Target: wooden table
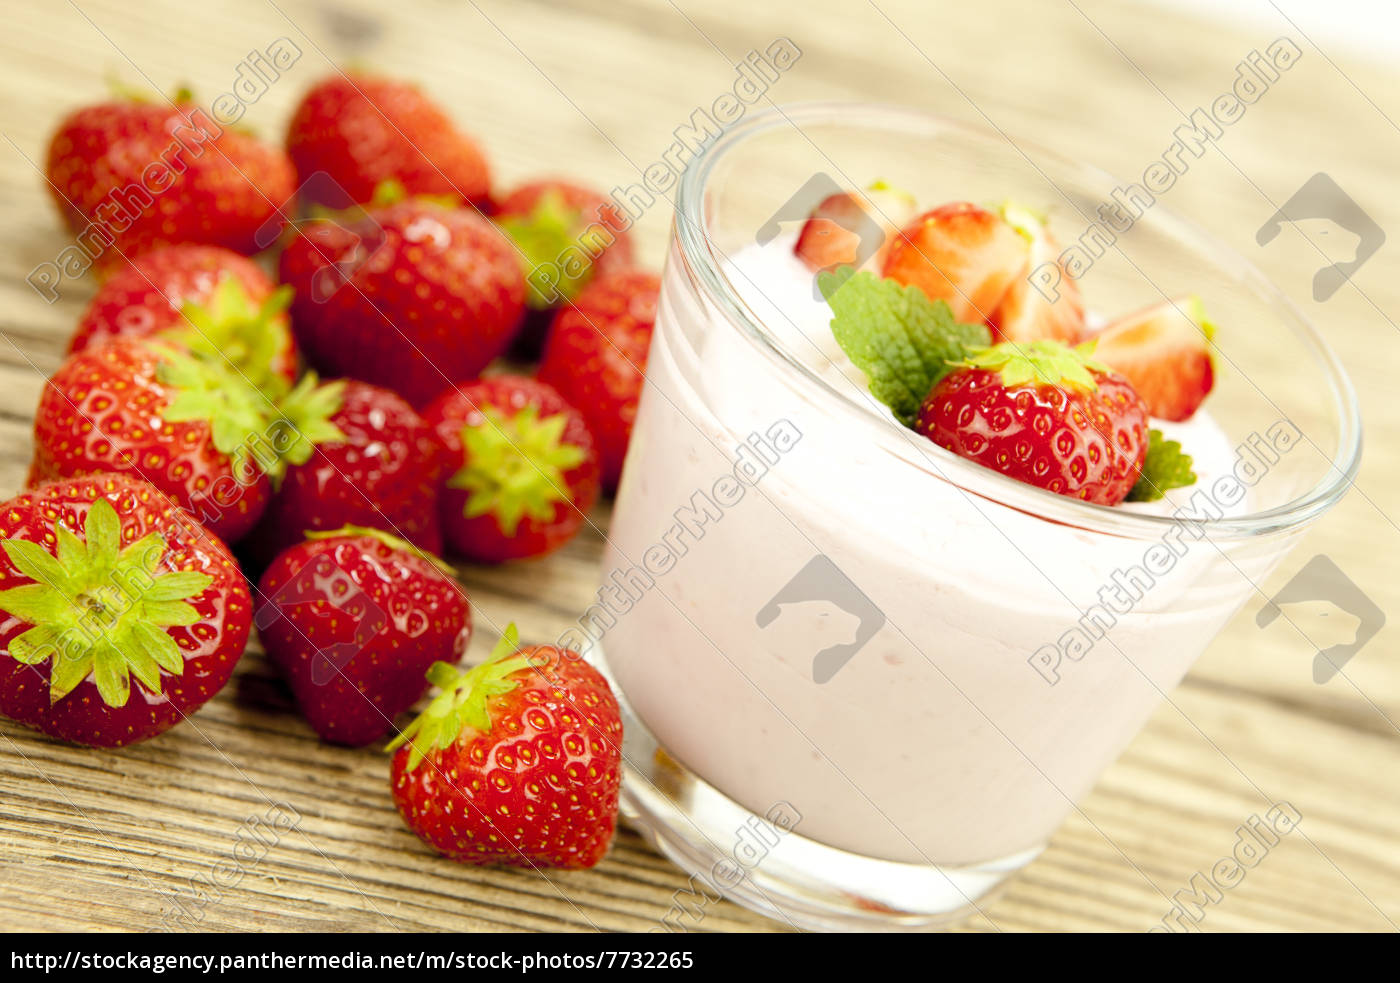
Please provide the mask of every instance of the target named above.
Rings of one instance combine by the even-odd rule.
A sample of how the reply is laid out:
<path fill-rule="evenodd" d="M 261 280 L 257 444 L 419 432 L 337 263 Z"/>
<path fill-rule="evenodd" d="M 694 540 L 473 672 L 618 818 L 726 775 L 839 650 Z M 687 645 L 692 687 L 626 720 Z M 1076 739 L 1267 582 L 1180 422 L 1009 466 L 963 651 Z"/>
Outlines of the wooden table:
<path fill-rule="evenodd" d="M 1327 171 L 1387 229 L 1400 229 L 1393 193 L 1400 99 L 1395 70 L 1314 44 L 1261 1 L 1273 22 L 1246 30 L 1172 16 L 1149 7 L 1096 0 L 759 4 L 737 0 L 393 3 L 390 14 L 367 0 L 206 0 L 202 3 L 84 1 L 7 5 L 0 64 L 0 208 L 4 249 L 0 291 L 0 491 L 19 489 L 28 463 L 31 410 L 93 285 L 70 286 L 49 306 L 23 280 L 66 245 L 36 168 L 59 114 L 103 95 L 105 74 L 166 90 L 186 80 L 208 99 L 232 87 L 243 59 L 285 36 L 304 54 L 249 110 L 248 123 L 278 135 L 303 88 L 347 59 L 418 78 L 487 144 L 502 183 L 542 172 L 566 172 L 606 189 L 630 182 L 672 142 L 672 130 L 734 83 L 733 62 L 785 35 L 803 55 L 769 94 L 779 101 L 858 98 L 902 102 L 1002 128 L 1132 176 L 1161 153 L 1181 115 L 1229 88 L 1241 58 L 1281 36 L 1293 36 L 1304 56 L 1170 193 L 1170 204 L 1247 254 L 1317 320 L 1353 375 L 1366 415 L 1368 454 L 1357 485 L 1264 587 L 1273 591 L 1315 554 L 1326 553 L 1387 612 L 1400 601 L 1400 465 L 1396 461 L 1400 288 L 1390 243 L 1326 304 L 1310 298 L 1317 253 L 1296 235 L 1261 250 L 1253 232 L 1312 172 Z M 239 882 L 198 909 L 208 929 L 646 930 L 667 912 L 684 876 L 627 832 L 596 871 L 556 874 L 470 869 L 435 858 L 404 829 L 387 795 L 384 757 L 317 744 L 260 653 L 249 652 L 232 684 L 188 725 L 120 753 L 67 748 L 6 722 L 0 727 L 0 921 L 8 930 L 144 930 L 176 910 L 170 898 L 228 857 L 276 803 L 291 802 L 303 818 L 249 863 Z M 1400 922 L 1400 672 L 1396 626 L 1386 626 L 1330 684 L 1313 683 L 1307 625 L 1255 627 L 1259 596 L 1237 617 L 1035 863 L 969 929 L 1145 931 L 1169 913 L 1170 897 L 1232 850 L 1239 825 L 1283 799 L 1303 814 L 1302 824 L 1204 915 L 1202 930 L 1394 930 Z M 462 571 L 484 627 L 516 620 L 532 638 L 554 638 L 590 600 L 601 536 L 590 531 L 549 562 Z M 710 908 L 701 930 L 766 930 L 781 927 L 728 903 Z M 641 257 L 659 266 L 670 216 L 668 206 L 646 215 L 638 229 Z"/>

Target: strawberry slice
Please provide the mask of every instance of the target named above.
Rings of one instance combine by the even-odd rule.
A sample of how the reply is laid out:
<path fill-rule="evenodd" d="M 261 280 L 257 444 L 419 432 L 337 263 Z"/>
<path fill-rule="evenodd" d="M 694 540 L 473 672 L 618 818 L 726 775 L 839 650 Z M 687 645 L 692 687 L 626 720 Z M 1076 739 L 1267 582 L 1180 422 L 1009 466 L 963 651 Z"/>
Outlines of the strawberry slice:
<path fill-rule="evenodd" d="M 990 316 L 989 323 L 999 340 L 1019 343 L 1047 339 L 1073 344 L 1081 340 L 1085 333 L 1083 302 L 1075 280 L 1066 274 L 1062 275 L 1053 301 L 1046 298 L 1030 281 L 1031 272 L 1048 263 L 1056 263 L 1061 248 L 1051 234 L 1043 217 L 1027 209 L 1007 202 L 1000 209 L 1002 217 L 1019 231 L 1029 244 L 1028 260 Z"/>
<path fill-rule="evenodd" d="M 861 268 L 869 264 L 878 268 L 901 226 L 914 214 L 915 202 L 911 195 L 878 182 L 865 191 L 844 191 L 829 196 L 821 201 L 803 226 L 793 251 L 813 272 L 832 271 L 841 266 L 849 265 Z"/>
<path fill-rule="evenodd" d="M 883 263 L 883 275 L 906 285 L 918 286 L 930 299 L 946 301 L 958 322 L 985 323 L 1026 267 L 1030 245 L 1016 227 L 996 213 L 964 201 L 942 205 L 915 218 L 892 243 Z"/>
<path fill-rule="evenodd" d="M 1120 318 L 1109 325 L 1098 335 L 1094 356 L 1117 371 L 1129 380 L 1147 405 L 1152 416 L 1171 421 L 1183 421 L 1191 417 L 1213 387 L 1214 376 L 1210 345 L 1215 326 L 1206 318 L 1201 300 L 1193 296 L 1173 300 Z"/>

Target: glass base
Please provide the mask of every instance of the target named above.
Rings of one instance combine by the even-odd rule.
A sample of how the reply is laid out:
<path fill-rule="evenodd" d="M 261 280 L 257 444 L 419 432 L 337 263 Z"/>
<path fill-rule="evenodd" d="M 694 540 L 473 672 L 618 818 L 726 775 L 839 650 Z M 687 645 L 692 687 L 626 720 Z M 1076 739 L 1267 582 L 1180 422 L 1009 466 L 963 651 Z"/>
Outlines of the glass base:
<path fill-rule="evenodd" d="M 662 924 L 671 931 L 693 930 L 703 922 L 707 906 L 721 895 L 795 929 L 822 931 L 926 931 L 962 920 L 985 908 L 1013 874 L 1038 857 L 1044 845 L 1000 859 L 971 866 L 944 866 L 901 863 L 861 856 L 807 839 L 791 829 L 796 810 L 776 809 L 763 818 L 724 795 L 670 756 L 637 717 L 596 645 L 587 659 L 606 676 L 620 703 L 624 728 L 624 778 L 621 793 L 621 816 L 661 853 L 691 875 L 689 886 L 680 890 Z"/>

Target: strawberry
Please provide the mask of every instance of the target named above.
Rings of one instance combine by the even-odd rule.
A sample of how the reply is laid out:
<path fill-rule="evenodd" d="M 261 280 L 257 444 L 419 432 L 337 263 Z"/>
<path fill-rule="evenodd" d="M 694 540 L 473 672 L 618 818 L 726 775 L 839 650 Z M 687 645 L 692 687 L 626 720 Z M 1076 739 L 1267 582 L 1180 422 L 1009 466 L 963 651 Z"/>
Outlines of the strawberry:
<path fill-rule="evenodd" d="M 119 336 L 162 337 L 200 355 L 225 359 L 255 385 L 269 383 L 268 372 L 290 384 L 297 376 L 297 354 L 285 309 L 291 300 L 290 288 L 278 288 L 253 262 L 222 247 L 188 244 L 155 249 L 113 273 L 101 286 L 80 319 L 68 349 L 70 354 Z"/>
<path fill-rule="evenodd" d="M 1073 349 L 1052 340 L 1023 344 L 1005 343 L 971 352 L 962 365 L 943 377 L 923 400 L 914 429 L 945 449 L 1025 483 L 1097 504 L 1114 505 L 1124 500 L 1138 480 L 1146 458 L 1149 436 L 1146 407 L 1128 381 L 1086 354 L 1089 349 Z"/>
<path fill-rule="evenodd" d="M 437 511 L 439 488 L 451 468 L 451 460 L 430 426 L 406 401 L 387 389 L 354 380 L 340 380 L 320 386 L 318 412 L 340 435 L 316 443 L 307 460 L 288 466 L 262 520 L 246 544 L 258 566 L 301 541 L 307 533 L 353 525 L 393 532 L 432 554 L 441 553 L 443 544 Z"/>
<path fill-rule="evenodd" d="M 295 333 L 309 361 L 327 374 L 354 377 L 392 389 L 418 407 L 449 384 L 472 378 L 506 347 L 523 312 L 524 284 L 518 255 L 498 229 L 473 211 L 449 209 L 415 199 L 371 210 L 357 222 L 316 221 L 302 226 L 281 257 L 281 278 L 297 290 L 292 309 Z"/>
<path fill-rule="evenodd" d="M 599 464 L 593 438 L 581 414 L 546 383 L 524 377 L 502 374 L 447 390 L 423 412 L 459 469 L 448 480 L 439 502 L 445 536 L 451 549 L 476 562 L 493 563 L 545 554 L 561 546 L 580 529 L 599 492 Z"/>
<path fill-rule="evenodd" d="M 440 853 L 467 864 L 536 867 L 589 868 L 597 864 L 607 851 L 616 826 L 621 770 L 622 723 L 617 702 L 604 678 L 574 651 L 545 646 L 518 647 L 516 627 L 510 624 L 488 660 L 465 673 L 443 662 L 433 665 L 428 678 L 443 691 L 392 743 L 391 784 L 395 804 L 409 829 Z"/>
<path fill-rule="evenodd" d="M 631 266 L 633 246 L 627 231 L 631 220 L 613 203 L 591 189 L 560 180 L 542 180 L 524 184 L 498 200 L 494 218 L 520 249 L 528 283 L 527 304 L 533 309 L 550 309 L 573 299 L 593 275 Z"/>
<path fill-rule="evenodd" d="M 597 444 L 604 487 L 610 491 L 617 487 L 638 405 L 655 318 L 660 282 L 656 275 L 643 272 L 622 272 L 601 276 L 586 288 L 571 305 L 558 313 L 537 374 L 582 414 Z"/>
<path fill-rule="evenodd" d="M 1076 281 L 1066 274 L 1062 275 L 1055 300 L 1049 300 L 1030 282 L 1031 272 L 1045 265 L 1057 263 L 1061 248 L 1049 231 L 1045 219 L 1026 209 L 1007 203 L 1002 206 L 1001 215 L 1023 235 L 1030 246 L 1026 263 L 1012 280 L 1008 289 L 987 320 L 997 338 L 1004 341 L 1025 342 L 1047 339 L 1073 344 L 1081 341 L 1085 333 L 1083 302 Z"/>
<path fill-rule="evenodd" d="M 947 301 L 957 322 L 985 323 L 1025 268 L 1030 245 L 1011 223 L 993 212 L 967 202 L 944 204 L 915 218 L 890 245 L 883 262 L 883 275 L 903 284 L 919 287 L 930 299 Z"/>
<path fill-rule="evenodd" d="M 245 647 L 250 630 L 251 604 L 247 585 L 223 543 L 188 517 L 156 487 L 126 476 L 105 474 L 45 485 L 0 505 L 0 713 L 67 742 L 102 747 L 122 746 L 158 735 L 200 708 L 226 684 Z"/>
<path fill-rule="evenodd" d="M 447 196 L 458 202 L 483 202 L 490 192 L 487 161 L 475 142 L 457 129 L 444 111 L 415 85 L 391 78 L 354 73 L 333 75 L 311 88 L 295 111 L 287 133 L 286 148 L 312 202 L 341 207 L 321 193 L 337 186 L 355 202 L 369 202 L 382 182 L 392 180 L 399 182 L 409 195 Z M 326 174 L 335 185 L 315 179 L 318 172 Z"/>
<path fill-rule="evenodd" d="M 49 146 L 46 173 L 55 202 L 86 254 L 93 255 L 100 271 L 159 246 L 187 242 L 217 245 L 245 254 L 257 251 L 256 233 L 294 195 L 295 175 L 291 162 L 279 149 L 264 144 L 240 130 L 221 127 L 182 92 L 173 104 L 125 99 L 79 109 L 61 123 Z"/>
<path fill-rule="evenodd" d="M 831 195 L 821 201 L 804 224 L 795 243 L 794 252 L 813 272 L 830 271 L 844 265 L 879 268 L 900 229 L 915 213 L 915 201 L 911 195 L 878 183 L 865 191 L 846 191 Z"/>
<path fill-rule="evenodd" d="M 1203 306 L 1196 296 L 1176 299 L 1120 318 L 1103 329 L 1096 337 L 1095 357 L 1126 377 L 1138 391 L 1152 416 L 1171 421 L 1183 421 L 1191 417 L 1213 388 L 1214 370 L 1210 346 L 1215 327 L 1206 317 Z"/>
<path fill-rule="evenodd" d="M 542 180 L 524 184 L 498 200 L 494 218 L 516 246 L 527 282 L 527 312 L 508 354 L 517 361 L 537 360 L 551 327 L 552 311 L 571 302 L 595 277 L 631 266 L 633 246 L 627 231 L 632 221 L 619 207 L 591 189 L 560 180 Z"/>
<path fill-rule="evenodd" d="M 122 337 L 71 355 L 45 385 L 36 414 L 34 459 L 29 478 L 32 483 L 104 472 L 125 472 L 145 478 L 230 543 L 251 530 L 266 506 L 270 492 L 269 475 L 276 475 L 286 463 L 309 455 L 312 441 L 335 438 L 306 385 L 275 406 L 268 397 L 216 362 L 200 360 L 160 342 Z"/>
<path fill-rule="evenodd" d="M 264 647 L 288 681 L 304 716 L 319 736 L 332 743 L 363 747 L 391 731 L 393 718 L 413 705 L 429 688 L 424 674 L 437 661 L 456 663 L 464 654 L 472 632 L 468 598 L 452 579 L 451 568 L 403 540 L 376 529 L 348 526 L 329 532 L 318 532 L 279 555 L 261 577 L 255 620 Z"/>

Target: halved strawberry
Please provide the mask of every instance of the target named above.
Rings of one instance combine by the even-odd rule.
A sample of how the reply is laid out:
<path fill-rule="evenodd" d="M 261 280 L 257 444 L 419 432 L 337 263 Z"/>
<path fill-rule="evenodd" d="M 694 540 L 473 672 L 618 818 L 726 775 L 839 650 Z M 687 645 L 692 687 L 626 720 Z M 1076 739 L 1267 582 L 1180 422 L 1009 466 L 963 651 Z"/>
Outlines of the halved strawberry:
<path fill-rule="evenodd" d="M 843 265 L 862 267 L 868 264 L 878 268 L 901 226 L 913 216 L 916 206 L 913 196 L 879 183 L 864 191 L 844 191 L 828 196 L 819 203 L 803 226 L 793 251 L 813 272 L 832 271 Z"/>
<path fill-rule="evenodd" d="M 1045 220 L 1034 212 L 1007 202 L 1000 208 L 1001 216 L 1021 233 L 1029 245 L 1028 260 L 988 319 L 998 340 L 1021 342 L 1049 339 L 1074 344 L 1081 340 L 1085 332 L 1083 302 L 1075 280 L 1066 274 L 1061 277 L 1055 300 L 1048 300 L 1030 281 L 1031 272 L 1048 263 L 1057 263 L 1061 248 L 1049 231 Z"/>
<path fill-rule="evenodd" d="M 1214 376 L 1210 345 L 1215 326 L 1206 318 L 1200 298 L 1192 296 L 1172 300 L 1118 319 L 1097 335 L 1094 356 L 1127 378 L 1145 402 L 1152 416 L 1171 421 L 1183 421 L 1191 417 L 1213 388 Z"/>
<path fill-rule="evenodd" d="M 1015 227 L 998 214 L 968 202 L 944 204 L 915 218 L 894 240 L 884 260 L 883 275 L 904 284 L 918 286 L 930 299 L 947 301 L 958 322 L 986 323 L 1028 261 L 1029 243 Z"/>

